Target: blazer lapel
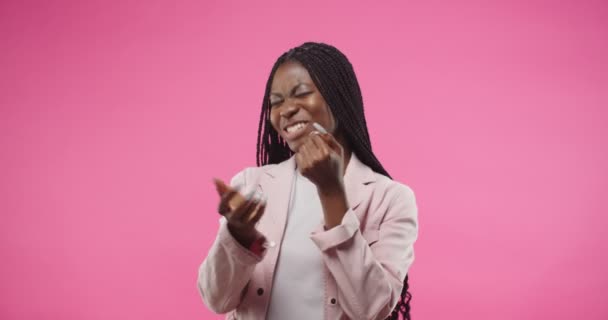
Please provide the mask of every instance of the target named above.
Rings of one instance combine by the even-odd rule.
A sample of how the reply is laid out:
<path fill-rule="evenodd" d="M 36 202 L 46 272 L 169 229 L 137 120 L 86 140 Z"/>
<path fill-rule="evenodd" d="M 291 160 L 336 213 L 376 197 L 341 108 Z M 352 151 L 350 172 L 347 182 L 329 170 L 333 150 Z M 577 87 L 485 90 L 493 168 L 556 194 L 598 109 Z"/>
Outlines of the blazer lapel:
<path fill-rule="evenodd" d="M 355 153 L 353 152 L 347 166 L 344 178 L 344 182 L 348 201 L 351 209 L 355 210 L 361 203 L 365 199 L 369 197 L 369 192 L 366 186 L 376 180 L 373 170 L 359 160 Z"/>
<path fill-rule="evenodd" d="M 266 285 L 270 288 L 272 286 L 273 276 L 278 259 L 280 242 L 281 243 L 286 224 L 291 196 L 291 191 L 295 176 L 295 157 L 292 157 L 276 165 L 270 166 L 265 169 L 259 182 L 260 188 L 269 200 L 266 209 L 266 211 L 260 222 L 266 224 L 265 235 L 269 244 L 267 250 L 265 262 L 262 265 Z"/>
<path fill-rule="evenodd" d="M 278 244 L 282 238 L 286 223 L 291 195 L 291 191 L 295 176 L 295 158 L 293 155 L 291 158 L 276 165 L 268 167 L 264 171 L 263 177 L 260 181 L 260 187 L 269 200 L 268 204 L 266 208 L 270 227 L 267 236 L 269 241 L 273 241 Z"/>

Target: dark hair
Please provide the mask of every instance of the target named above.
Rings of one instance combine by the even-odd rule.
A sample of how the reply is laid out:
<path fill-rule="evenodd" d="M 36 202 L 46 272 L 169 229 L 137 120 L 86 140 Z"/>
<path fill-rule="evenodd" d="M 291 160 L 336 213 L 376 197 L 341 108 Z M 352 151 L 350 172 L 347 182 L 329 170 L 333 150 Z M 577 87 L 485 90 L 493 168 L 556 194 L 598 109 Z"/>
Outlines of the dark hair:
<path fill-rule="evenodd" d="M 292 156 L 293 152 L 282 138 L 273 128 L 270 121 L 270 107 L 269 96 L 274 75 L 279 66 L 288 61 L 296 61 L 304 66 L 327 103 L 337 122 L 337 130 L 340 130 L 352 150 L 360 160 L 374 171 L 391 178 L 373 153 L 365 119 L 361 91 L 352 66 L 344 54 L 334 47 L 323 43 L 307 42 L 299 46 L 291 49 L 280 56 L 273 66 L 266 85 L 259 123 L 257 143 L 257 165 L 276 164 L 288 159 Z M 406 319 L 410 320 L 410 305 L 411 295 L 408 291 L 408 276 L 406 275 L 402 292 L 398 304 L 387 319 L 398 319 L 400 313 Z"/>

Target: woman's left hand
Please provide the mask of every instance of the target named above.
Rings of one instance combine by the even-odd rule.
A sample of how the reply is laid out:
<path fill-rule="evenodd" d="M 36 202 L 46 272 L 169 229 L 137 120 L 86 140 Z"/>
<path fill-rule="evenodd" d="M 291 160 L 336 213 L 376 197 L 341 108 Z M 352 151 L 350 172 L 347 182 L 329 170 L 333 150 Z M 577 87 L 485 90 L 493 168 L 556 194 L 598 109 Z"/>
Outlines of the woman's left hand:
<path fill-rule="evenodd" d="M 317 186 L 318 191 L 323 194 L 326 193 L 334 193 L 337 191 L 343 191 L 344 157 L 344 149 L 330 133 L 321 133 L 317 131 L 312 131 L 306 140 L 300 147 L 295 155 L 298 168 L 301 174 L 306 177 Z"/>

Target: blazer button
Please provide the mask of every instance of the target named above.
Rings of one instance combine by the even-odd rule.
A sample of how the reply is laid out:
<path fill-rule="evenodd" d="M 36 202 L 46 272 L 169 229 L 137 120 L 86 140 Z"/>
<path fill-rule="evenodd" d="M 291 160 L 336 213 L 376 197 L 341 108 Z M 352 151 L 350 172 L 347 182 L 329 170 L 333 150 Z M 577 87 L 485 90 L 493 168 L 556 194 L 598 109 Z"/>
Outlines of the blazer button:
<path fill-rule="evenodd" d="M 258 288 L 257 290 L 257 294 L 260 296 L 263 295 L 264 291 L 262 288 Z"/>
<path fill-rule="evenodd" d="M 330 300 L 331 304 L 336 304 L 336 300 L 337 299 L 333 298 Z"/>

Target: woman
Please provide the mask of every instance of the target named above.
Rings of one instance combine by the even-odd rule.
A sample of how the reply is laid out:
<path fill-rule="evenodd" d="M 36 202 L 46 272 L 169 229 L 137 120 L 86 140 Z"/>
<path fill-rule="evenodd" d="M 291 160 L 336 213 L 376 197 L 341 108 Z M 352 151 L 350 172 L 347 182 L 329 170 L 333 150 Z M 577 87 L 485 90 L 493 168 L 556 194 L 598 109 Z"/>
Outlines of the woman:
<path fill-rule="evenodd" d="M 406 185 L 393 181 L 373 153 L 365 121 L 361 92 L 351 64 L 341 52 L 329 45 L 309 42 L 285 52 L 273 66 L 266 87 L 258 130 L 257 167 L 246 168 L 234 176 L 229 186 L 218 180 L 214 181 L 221 197 L 219 209 L 222 216 L 217 238 L 199 269 L 198 286 L 203 302 L 215 313 L 228 313 L 228 319 L 378 319 L 403 317 L 409 319 L 408 271 L 414 259 L 413 244 L 417 237 L 417 209 L 413 191 Z"/>

